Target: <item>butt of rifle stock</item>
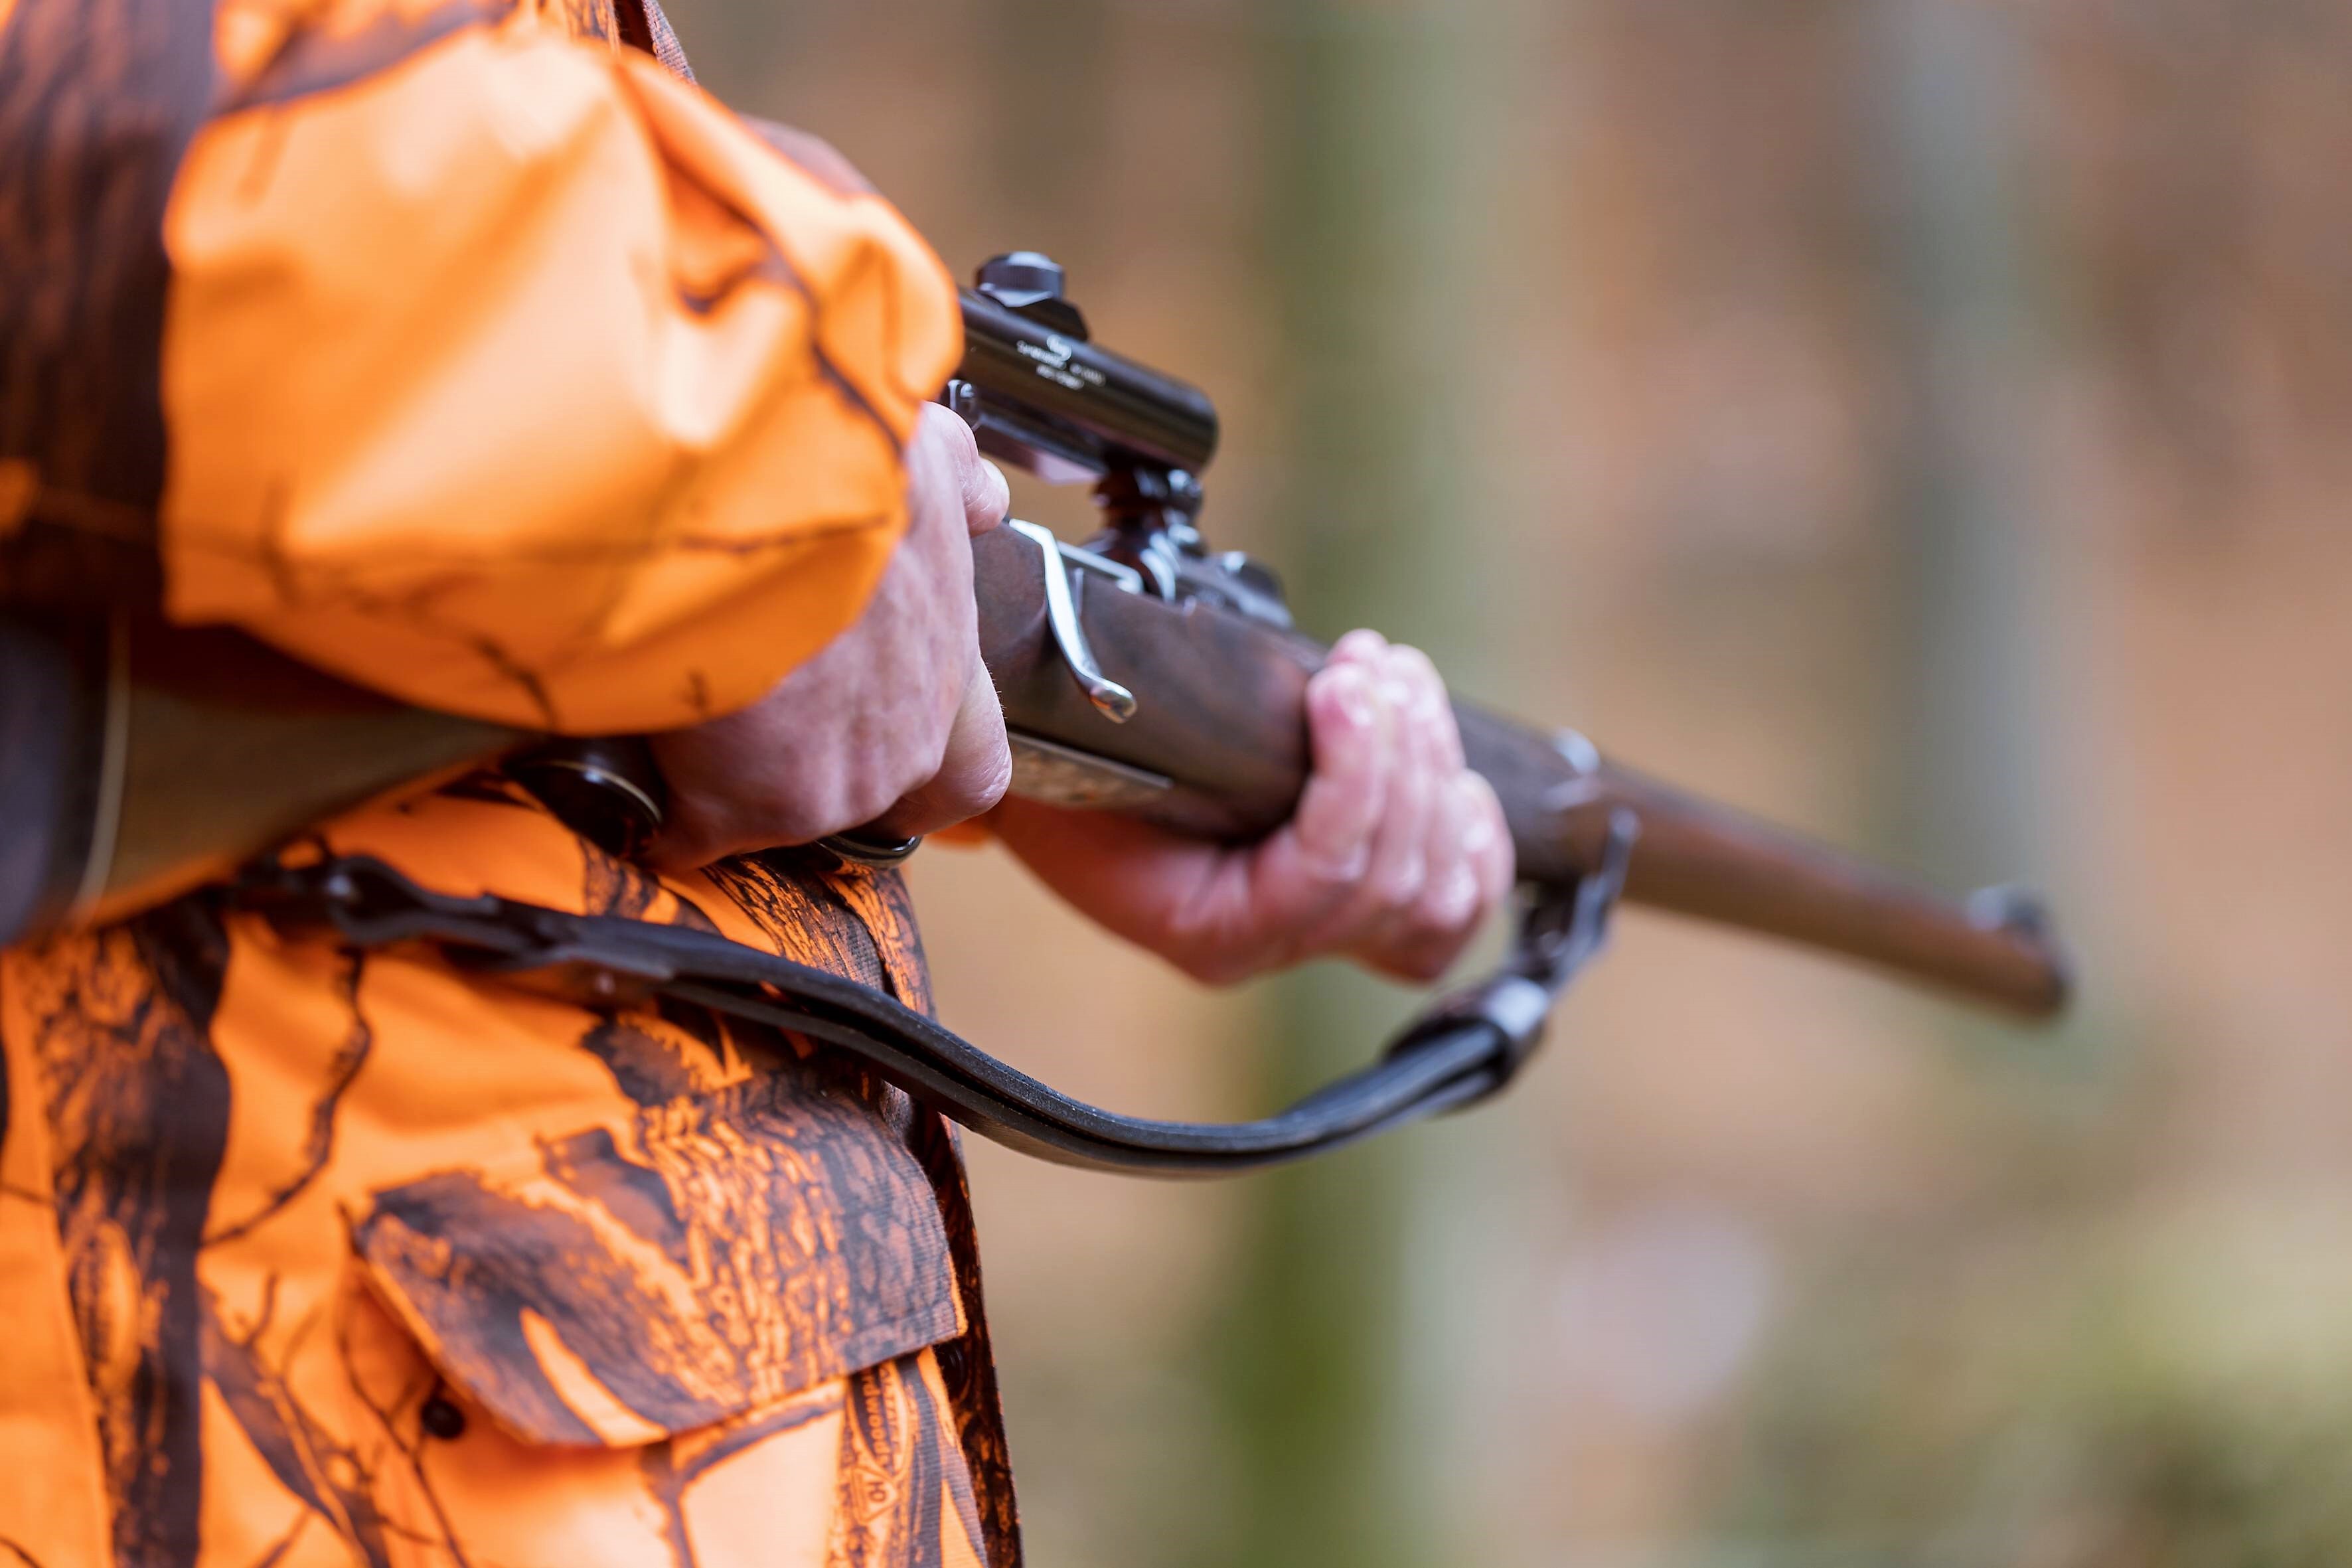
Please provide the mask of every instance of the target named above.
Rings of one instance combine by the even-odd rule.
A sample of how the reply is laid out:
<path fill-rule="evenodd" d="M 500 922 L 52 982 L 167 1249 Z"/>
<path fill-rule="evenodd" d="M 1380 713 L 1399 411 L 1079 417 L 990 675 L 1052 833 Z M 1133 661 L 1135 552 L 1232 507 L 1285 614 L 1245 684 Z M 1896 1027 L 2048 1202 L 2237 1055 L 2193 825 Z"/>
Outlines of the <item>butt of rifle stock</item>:
<path fill-rule="evenodd" d="M 499 755 L 522 737 L 495 725 L 407 707 L 332 679 L 231 632 L 172 627 L 151 616 L 90 615 L 44 619 L 16 615 L 0 619 L 0 947 L 68 927 L 125 917 L 231 871 L 250 858 L 360 803 Z"/>

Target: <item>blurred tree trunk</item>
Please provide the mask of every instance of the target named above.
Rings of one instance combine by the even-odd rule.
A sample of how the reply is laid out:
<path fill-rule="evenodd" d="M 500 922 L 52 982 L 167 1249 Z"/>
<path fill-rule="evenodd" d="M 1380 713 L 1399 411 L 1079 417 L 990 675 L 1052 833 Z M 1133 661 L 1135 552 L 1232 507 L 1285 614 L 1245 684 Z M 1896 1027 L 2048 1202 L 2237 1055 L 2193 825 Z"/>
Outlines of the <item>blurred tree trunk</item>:
<path fill-rule="evenodd" d="M 1287 568 L 1300 624 L 1324 637 L 1365 623 L 1426 647 L 1457 679 L 1478 666 L 1475 531 L 1460 521 L 1478 514 L 1468 432 L 1484 244 L 1469 227 L 1479 106 L 1470 101 L 1482 20 L 1436 5 L 1367 6 L 1339 0 L 1283 0 L 1255 11 L 1268 163 L 1262 232 L 1288 423 L 1267 552 Z M 1416 1416 L 1427 1414 L 1401 1288 L 1413 1258 L 1408 1199 L 1429 1173 L 1427 1134 L 1393 1140 L 1254 1181 L 1250 1237 L 1217 1321 L 1216 1396 L 1229 1444 L 1230 1503 L 1187 1549 L 1219 1565 L 1341 1563 L 1361 1568 L 1433 1561 L 1440 1468 L 1416 1453 Z M 1411 998 L 1327 965 L 1272 986 L 1263 1030 L 1261 1102 L 1272 1105 L 1360 1063 L 1404 1015 Z"/>
<path fill-rule="evenodd" d="M 1883 130 L 1878 202 L 1885 216 L 1908 406 L 1893 499 L 1901 510 L 1903 555 L 1897 620 L 1907 644 L 1899 732 L 1907 741 L 1901 804 L 1905 838 L 1942 879 L 2026 874 L 2047 862 L 2045 690 L 2049 631 L 2032 572 L 2038 550 L 2032 490 L 2042 383 L 2033 365 L 2035 292 L 2021 195 L 2022 98 L 2030 79 L 2015 10 L 1928 0 L 1883 0 L 1874 8 L 1880 68 L 1869 79 Z"/>

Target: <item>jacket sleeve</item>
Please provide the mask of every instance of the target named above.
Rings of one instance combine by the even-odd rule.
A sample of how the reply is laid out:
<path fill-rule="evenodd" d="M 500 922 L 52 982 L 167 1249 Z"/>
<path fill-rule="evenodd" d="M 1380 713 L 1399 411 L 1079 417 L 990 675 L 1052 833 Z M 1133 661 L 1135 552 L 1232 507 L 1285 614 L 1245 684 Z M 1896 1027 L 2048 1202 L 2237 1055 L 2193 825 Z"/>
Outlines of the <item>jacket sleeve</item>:
<path fill-rule="evenodd" d="M 955 290 L 935 257 L 885 201 L 833 186 L 779 155 L 732 114 L 637 52 L 572 40 L 520 8 L 496 16 L 465 5 L 374 8 L 365 24 L 224 47 L 264 58 L 189 146 L 168 206 L 163 237 L 172 268 L 161 369 L 168 457 L 160 528 L 168 613 L 180 623 L 229 623 L 337 674 L 416 703 L 504 722 L 589 734 L 673 727 L 749 703 L 856 617 L 905 524 L 903 445 L 960 348 Z"/>

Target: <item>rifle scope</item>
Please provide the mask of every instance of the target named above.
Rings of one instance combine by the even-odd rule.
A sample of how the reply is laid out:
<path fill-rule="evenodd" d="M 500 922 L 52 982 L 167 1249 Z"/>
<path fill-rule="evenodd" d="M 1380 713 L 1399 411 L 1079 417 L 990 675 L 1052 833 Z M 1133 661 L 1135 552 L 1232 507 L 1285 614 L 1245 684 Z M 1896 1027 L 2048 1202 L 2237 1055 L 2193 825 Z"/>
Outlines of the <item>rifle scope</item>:
<path fill-rule="evenodd" d="M 1179 469 L 1197 476 L 1214 454 L 1218 437 L 1217 415 L 1208 396 L 1196 387 L 1088 342 L 1083 317 L 1062 295 L 1060 268 L 1036 253 L 1014 252 L 982 265 L 979 288 L 961 293 L 966 342 L 962 361 L 943 399 L 972 425 L 982 448 L 1055 482 L 1070 482 L 1137 468 Z"/>

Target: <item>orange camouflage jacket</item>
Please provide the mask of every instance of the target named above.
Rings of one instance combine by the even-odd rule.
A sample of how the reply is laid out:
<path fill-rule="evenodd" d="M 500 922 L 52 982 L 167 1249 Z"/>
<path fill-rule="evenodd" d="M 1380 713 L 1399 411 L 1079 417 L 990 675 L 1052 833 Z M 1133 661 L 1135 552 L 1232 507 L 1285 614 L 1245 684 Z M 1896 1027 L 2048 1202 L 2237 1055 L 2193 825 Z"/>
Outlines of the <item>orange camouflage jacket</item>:
<path fill-rule="evenodd" d="M 141 601 L 181 622 L 228 625 L 353 680 L 434 708 L 577 733 L 670 727 L 749 701 L 854 618 L 903 527 L 902 441 L 958 350 L 954 293 L 937 260 L 887 205 L 813 177 L 695 87 L 652 0 L 0 0 L 0 598 L 17 605 Z M 492 987 L 425 960 L 286 937 L 202 891 L 125 921 L 0 956 L 0 1566 L 552 1568 L 1013 1563 L 1019 1550 L 959 1155 L 940 1119 L 805 1043 L 674 1005 L 608 1015 Z M 427 885 L 711 929 L 928 1003 L 918 937 L 896 876 L 781 852 L 659 881 L 587 846 L 494 773 L 325 824 L 320 844 L 383 857 Z"/>

